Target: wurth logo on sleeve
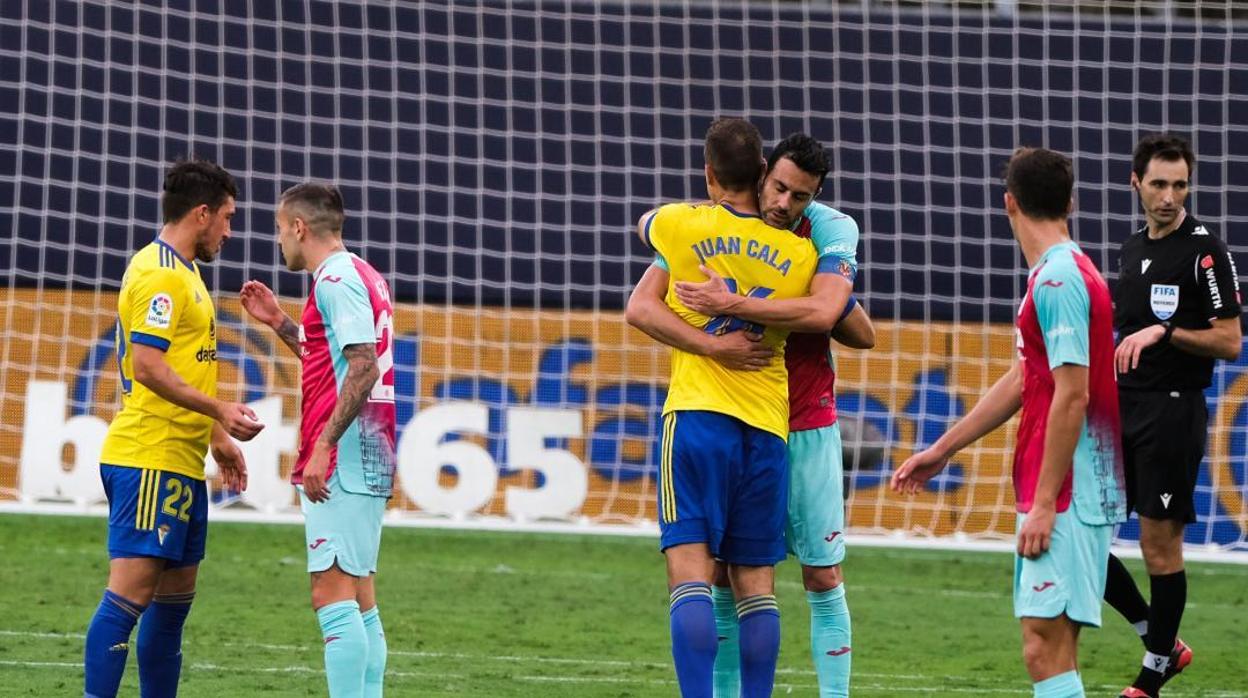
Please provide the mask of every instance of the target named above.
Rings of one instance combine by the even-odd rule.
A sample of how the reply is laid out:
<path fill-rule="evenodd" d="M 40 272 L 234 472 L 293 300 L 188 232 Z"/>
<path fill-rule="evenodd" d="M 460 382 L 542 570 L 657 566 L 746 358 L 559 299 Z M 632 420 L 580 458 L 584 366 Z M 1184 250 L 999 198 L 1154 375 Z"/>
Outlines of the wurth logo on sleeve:
<path fill-rule="evenodd" d="M 1223 307 L 1223 301 L 1212 264 L 1204 270 L 1204 274 L 1214 311 L 1219 310 Z"/>

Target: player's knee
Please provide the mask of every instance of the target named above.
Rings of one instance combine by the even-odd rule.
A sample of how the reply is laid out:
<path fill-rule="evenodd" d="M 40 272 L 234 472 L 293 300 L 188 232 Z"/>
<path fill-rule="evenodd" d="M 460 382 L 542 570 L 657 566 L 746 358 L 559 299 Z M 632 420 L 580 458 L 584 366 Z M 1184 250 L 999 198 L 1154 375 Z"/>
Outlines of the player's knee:
<path fill-rule="evenodd" d="M 803 583 L 805 590 L 812 592 L 824 592 L 834 589 L 843 583 L 843 575 L 840 565 L 833 565 L 824 567 L 802 566 Z"/>
<path fill-rule="evenodd" d="M 1028 671 L 1033 677 L 1045 675 L 1052 661 L 1051 649 L 1043 636 L 1037 633 L 1029 633 L 1025 631 L 1022 650 L 1024 663 Z"/>
<path fill-rule="evenodd" d="M 343 601 L 358 599 L 358 579 L 346 573 L 335 564 L 327 570 L 311 573 L 311 603 L 314 610 L 319 609 L 327 605 Z"/>
<path fill-rule="evenodd" d="M 1179 534 L 1174 536 L 1155 531 L 1150 535 L 1143 535 L 1140 540 L 1141 548 L 1147 570 L 1150 575 L 1170 574 L 1183 569 L 1182 544 L 1181 528 Z"/>

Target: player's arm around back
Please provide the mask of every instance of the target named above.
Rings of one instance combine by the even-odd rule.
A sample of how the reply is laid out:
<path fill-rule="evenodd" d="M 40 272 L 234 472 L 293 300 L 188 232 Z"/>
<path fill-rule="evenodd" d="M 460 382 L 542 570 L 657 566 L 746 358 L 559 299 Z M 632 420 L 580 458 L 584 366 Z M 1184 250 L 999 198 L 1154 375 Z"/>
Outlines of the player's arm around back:
<path fill-rule="evenodd" d="M 874 348 L 876 339 L 874 325 L 864 307 L 856 302 L 848 315 L 838 322 L 831 332 L 831 337 L 839 343 L 849 348 L 867 350 Z"/>
<path fill-rule="evenodd" d="M 664 300 L 669 282 L 669 273 L 657 263 L 649 267 L 633 291 L 626 307 L 625 318 L 628 323 L 663 344 L 693 354 L 711 357 L 726 367 L 735 370 L 760 370 L 770 364 L 773 353 L 771 348 L 759 341 L 760 337 L 751 337 L 742 332 L 736 332 L 721 336 L 713 336 L 687 323 L 672 311 Z"/>
<path fill-rule="evenodd" d="M 837 273 L 817 273 L 811 281 L 809 294 L 800 298 L 780 299 L 755 298 L 732 293 L 722 279 L 711 269 L 703 267 L 701 271 L 708 276 L 709 281 L 700 283 L 680 282 L 676 283 L 676 292 L 682 303 L 691 309 L 707 315 L 729 315 L 784 330 L 811 333 L 830 332 L 842 315 L 852 291 L 852 281 Z"/>

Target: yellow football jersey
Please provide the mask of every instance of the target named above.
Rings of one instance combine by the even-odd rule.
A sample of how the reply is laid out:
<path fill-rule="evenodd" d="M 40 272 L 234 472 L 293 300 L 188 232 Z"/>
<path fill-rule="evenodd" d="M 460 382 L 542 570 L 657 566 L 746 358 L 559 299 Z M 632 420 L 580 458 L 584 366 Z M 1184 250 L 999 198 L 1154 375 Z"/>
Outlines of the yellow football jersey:
<path fill-rule="evenodd" d="M 759 216 L 742 214 L 725 205 L 668 204 L 660 208 L 648 222 L 645 233 L 652 247 L 666 259 L 671 274 L 665 302 L 685 321 L 708 332 L 718 334 L 744 329 L 763 332 L 763 341 L 776 350 L 770 365 L 761 371 L 736 371 L 728 369 L 712 359 L 673 349 L 672 372 L 664 413 L 682 410 L 704 410 L 726 414 L 786 439 L 789 425 L 788 383 L 783 351 L 788 331 L 763 327 L 728 316 L 710 318 L 683 307 L 674 292 L 676 281 L 704 281 L 699 265 L 705 265 L 723 277 L 731 289 L 740 294 L 763 298 L 781 299 L 807 296 L 818 258 L 811 241 L 769 226 Z"/>
<path fill-rule="evenodd" d="M 188 384 L 208 396 L 216 396 L 217 366 L 214 305 L 195 263 L 186 261 L 171 247 L 158 239 L 135 254 L 129 263 L 118 299 L 118 315 L 115 338 L 123 399 L 122 409 L 111 422 L 101 455 L 101 463 L 169 471 L 204 480 L 204 458 L 211 439 L 213 419 L 173 404 L 133 379 L 132 347 L 139 343 L 164 350 L 166 364 Z"/>

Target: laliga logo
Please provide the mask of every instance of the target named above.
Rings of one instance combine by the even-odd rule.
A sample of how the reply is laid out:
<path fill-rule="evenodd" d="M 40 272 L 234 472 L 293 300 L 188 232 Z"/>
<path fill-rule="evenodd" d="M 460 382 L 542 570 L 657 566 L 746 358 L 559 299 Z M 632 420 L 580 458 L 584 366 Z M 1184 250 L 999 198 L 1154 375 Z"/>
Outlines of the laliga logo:
<path fill-rule="evenodd" d="M 160 294 L 152 299 L 151 304 L 150 311 L 158 317 L 164 317 L 168 315 L 170 311 L 172 303 L 170 299 L 164 294 Z"/>

